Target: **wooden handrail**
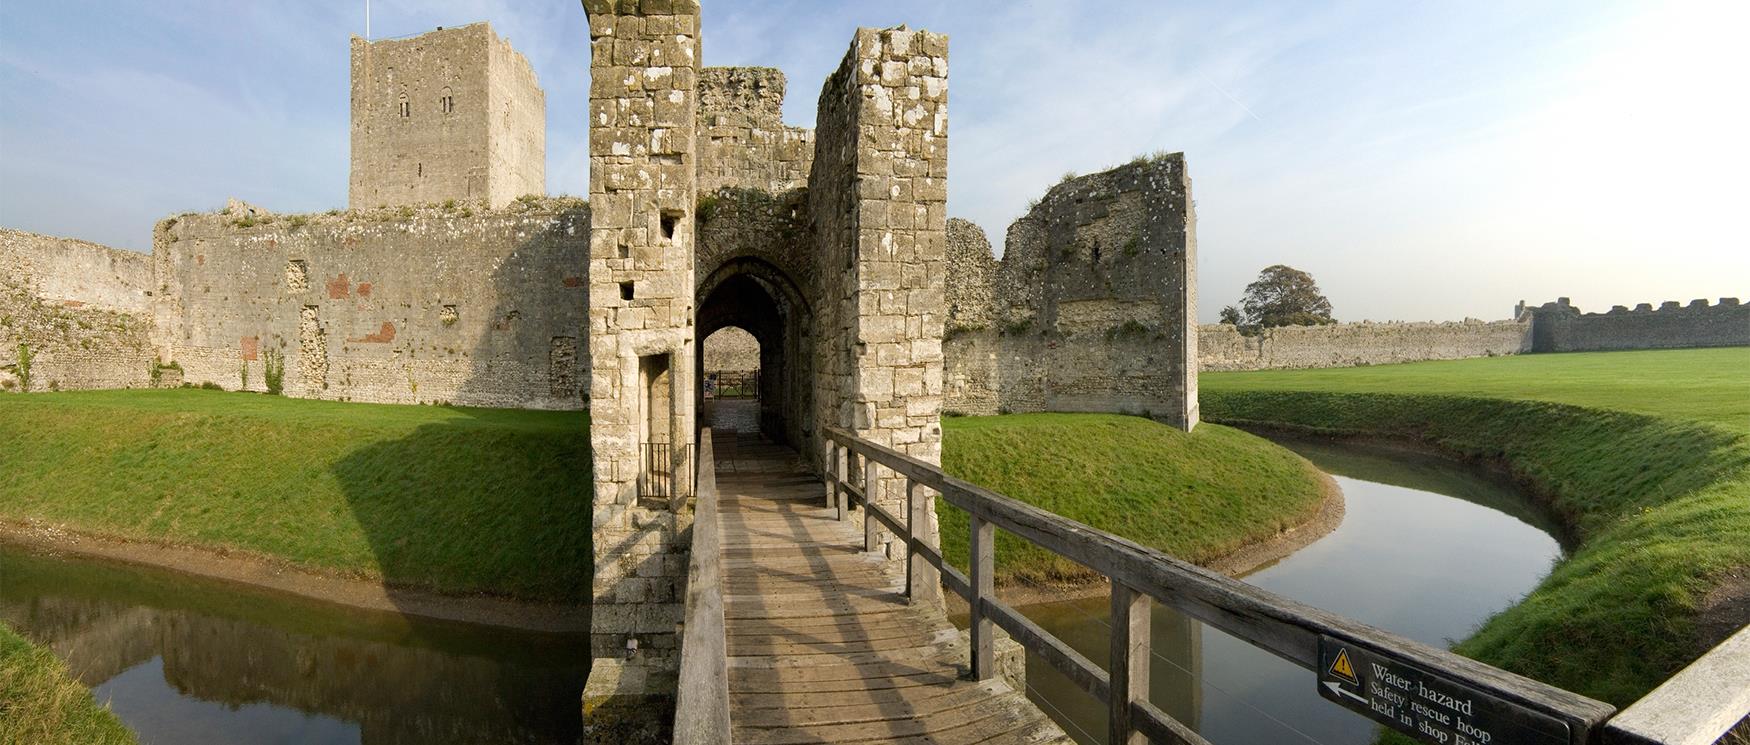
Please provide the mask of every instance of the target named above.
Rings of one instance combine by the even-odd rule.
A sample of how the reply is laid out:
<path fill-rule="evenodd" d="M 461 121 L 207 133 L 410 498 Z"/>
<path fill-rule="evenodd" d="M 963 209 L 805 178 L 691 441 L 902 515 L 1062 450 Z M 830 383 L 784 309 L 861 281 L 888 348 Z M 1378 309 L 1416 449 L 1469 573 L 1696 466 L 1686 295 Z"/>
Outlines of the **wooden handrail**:
<path fill-rule="evenodd" d="M 1745 626 L 1611 720 L 1606 728 L 1605 741 L 1606 745 L 1711 745 L 1750 715 L 1750 626 Z"/>
<path fill-rule="evenodd" d="M 679 687 L 677 691 L 673 742 L 677 745 L 712 745 L 729 742 L 731 732 L 724 605 L 721 582 L 721 539 L 711 430 L 705 427 L 699 435 L 695 510 L 680 653 Z"/>
<path fill-rule="evenodd" d="M 1111 742 L 1134 742 L 1138 731 L 1164 742 L 1202 742 L 1202 738 L 1149 704 L 1146 698 L 1147 642 L 1147 605 L 1150 598 L 1302 667 L 1318 671 L 1321 640 L 1387 651 L 1406 665 L 1433 672 L 1483 694 L 1566 725 L 1573 744 L 1596 743 L 1605 721 L 1616 711 L 1610 705 L 1478 662 L 1315 608 L 1179 560 L 1164 553 L 947 475 L 939 467 L 830 426 L 824 433 L 832 454 L 830 497 L 844 510 L 846 463 L 852 455 L 863 458 L 866 482 L 863 496 L 875 492 L 870 471 L 877 463 L 908 480 L 908 493 L 920 486 L 936 491 L 947 503 L 968 513 L 972 527 L 971 581 L 955 576 L 936 552 L 920 551 L 921 537 L 904 530 L 908 560 L 919 555 L 942 570 L 942 583 L 966 599 L 972 612 L 972 667 L 977 677 L 988 677 L 993 646 L 991 626 L 997 625 L 1111 707 Z M 999 528 L 1101 574 L 1113 582 L 1113 602 L 1125 601 L 1121 618 L 1115 604 L 1114 625 L 1126 628 L 1114 637 L 1114 668 L 1126 678 L 1122 685 L 995 597 L 991 581 L 993 528 Z M 898 522 L 870 499 L 861 500 L 881 524 Z"/>

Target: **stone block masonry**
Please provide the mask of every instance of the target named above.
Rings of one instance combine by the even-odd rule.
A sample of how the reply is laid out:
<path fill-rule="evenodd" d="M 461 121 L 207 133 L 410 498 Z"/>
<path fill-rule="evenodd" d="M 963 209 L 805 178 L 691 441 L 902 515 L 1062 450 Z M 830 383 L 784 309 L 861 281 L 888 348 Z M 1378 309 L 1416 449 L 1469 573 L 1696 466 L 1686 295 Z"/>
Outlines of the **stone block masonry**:
<path fill-rule="evenodd" d="M 1529 323 L 1513 320 L 1488 322 L 1470 320 L 1459 322 L 1367 322 L 1267 329 L 1255 336 L 1243 336 L 1235 326 L 1224 324 L 1199 326 L 1199 354 L 1202 371 L 1221 371 L 1345 367 L 1508 355 L 1529 352 Z"/>
<path fill-rule="evenodd" d="M 697 198 L 699 78 L 699 6 L 697 0 L 585 0 L 591 44 L 589 139 L 592 218 L 588 258 L 588 358 L 594 490 L 593 520 L 595 560 L 592 612 L 592 648 L 595 661 L 585 695 L 586 718 L 620 709 L 623 701 L 672 695 L 678 662 L 675 630 L 683 611 L 688 515 L 642 487 L 654 476 L 677 473 L 676 484 L 690 483 L 694 438 L 694 239 Z M 656 454 L 667 452 L 667 463 L 655 462 Z"/>
<path fill-rule="evenodd" d="M 354 211 L 389 206 L 437 204 L 452 200 L 503 207 L 521 196 L 545 194 L 545 97 L 528 62 L 484 22 L 407 38 L 372 42 L 355 36 L 351 41 L 352 106 L 350 205 Z"/>
<path fill-rule="evenodd" d="M 151 264 L 145 255 L 81 241 L 0 229 L 0 392 L 23 390 L 27 373 L 32 391 L 145 387 L 148 383 L 153 354 L 150 341 Z M 30 358 L 21 361 L 20 346 Z"/>
<path fill-rule="evenodd" d="M 786 91 L 786 78 L 781 71 L 771 68 L 748 67 L 726 68 L 702 68 L 699 83 L 700 192 L 708 194 L 723 188 L 756 189 L 774 195 L 806 185 L 814 153 L 814 136 L 811 130 L 783 125 L 782 106 Z"/>
<path fill-rule="evenodd" d="M 582 274 L 588 242 L 589 213 L 581 199 L 524 200 L 500 211 L 432 208 L 285 216 L 255 210 L 186 215 L 161 222 L 154 233 L 153 345 L 164 360 L 182 366 L 185 382 L 238 389 L 247 366 L 249 390 L 265 390 L 264 356 L 283 354 L 285 395 L 335 400 L 566 409 L 583 407 L 582 370 L 575 355 L 553 355 L 553 345 L 578 344 L 585 324 Z"/>

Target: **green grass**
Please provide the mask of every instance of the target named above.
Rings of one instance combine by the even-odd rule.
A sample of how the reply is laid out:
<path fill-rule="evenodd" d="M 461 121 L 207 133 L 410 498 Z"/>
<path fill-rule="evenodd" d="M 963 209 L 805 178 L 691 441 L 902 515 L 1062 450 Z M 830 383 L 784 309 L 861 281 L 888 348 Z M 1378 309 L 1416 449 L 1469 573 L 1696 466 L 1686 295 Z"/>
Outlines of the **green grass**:
<path fill-rule="evenodd" d="M 944 418 L 943 467 L 948 473 L 1006 495 L 1193 562 L 1207 561 L 1306 521 L 1318 508 L 1323 489 L 1316 471 L 1300 457 L 1259 437 L 1218 425 L 1199 426 L 1192 435 L 1141 417 L 1098 414 L 1030 414 L 989 417 Z M 996 548 L 998 579 L 1005 581 L 1056 581 L 1088 578 L 1086 569 L 1000 530 Z M 967 567 L 967 514 L 938 500 L 938 512 L 945 555 L 959 567 Z"/>
<path fill-rule="evenodd" d="M 1304 372 L 1212 373 L 1201 377 L 1202 407 L 1206 419 L 1298 429 L 1325 434 L 1383 436 L 1425 443 L 1456 455 L 1503 464 L 1547 499 L 1553 511 L 1574 530 L 1580 546 L 1521 602 L 1494 617 L 1455 649 L 1462 654 L 1620 706 L 1635 700 L 1698 655 L 1697 621 L 1704 597 L 1727 576 L 1750 566 L 1750 426 L 1743 413 L 1750 398 L 1750 349 L 1547 355 Z"/>
<path fill-rule="evenodd" d="M 4 624 L 0 624 L 0 742 L 51 745 L 123 745 L 137 742 L 134 734 L 106 708 L 97 704 L 89 690 L 71 677 L 64 664 L 49 651 L 33 645 Z"/>
<path fill-rule="evenodd" d="M 0 520 L 37 520 L 120 537 L 256 552 L 310 567 L 451 593 L 478 593 L 539 600 L 586 602 L 590 592 L 591 479 L 586 416 L 579 412 L 549 412 L 339 403 L 197 390 L 136 390 L 0 396 Z"/>
<path fill-rule="evenodd" d="M 1198 382 L 1203 393 L 1221 394 L 1244 391 L 1301 391 L 1449 395 L 1545 401 L 1711 423 L 1740 432 L 1750 432 L 1750 347 L 1728 348 L 1526 355 L 1337 369 L 1204 373 Z"/>

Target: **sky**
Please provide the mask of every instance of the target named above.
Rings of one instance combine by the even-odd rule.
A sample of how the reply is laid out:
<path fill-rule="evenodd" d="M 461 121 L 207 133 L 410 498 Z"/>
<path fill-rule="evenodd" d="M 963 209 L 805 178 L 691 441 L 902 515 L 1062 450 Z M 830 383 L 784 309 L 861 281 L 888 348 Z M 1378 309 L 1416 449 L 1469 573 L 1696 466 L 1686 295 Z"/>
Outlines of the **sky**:
<path fill-rule="evenodd" d="M 1668 300 L 1750 296 L 1750 234 L 1738 218 L 1750 212 L 1750 46 L 1737 37 L 1750 23 L 1750 2 L 1172 2 L 1165 0 L 770 0 L 705 0 L 703 44 L 705 64 L 779 66 L 788 76 L 787 122 L 812 127 L 819 86 L 843 57 L 856 26 L 908 25 L 950 34 L 950 214 L 982 225 L 1000 254 L 1006 227 L 1065 173 L 1094 173 L 1157 150 L 1186 152 L 1198 212 L 1199 316 L 1211 322 L 1266 265 L 1284 263 L 1313 273 L 1343 321 L 1502 319 L 1521 298 L 1536 304 L 1566 295 L 1585 311 Z M 180 211 L 217 209 L 234 196 L 282 213 L 345 207 L 349 161 L 348 39 L 365 33 L 365 0 L 236 3 L 211 0 L 0 2 L 0 225 L 149 252 L 152 223 Z M 588 26 L 578 0 L 373 0 L 370 35 L 381 39 L 486 19 L 530 59 L 547 94 L 548 193 L 587 195 Z"/>

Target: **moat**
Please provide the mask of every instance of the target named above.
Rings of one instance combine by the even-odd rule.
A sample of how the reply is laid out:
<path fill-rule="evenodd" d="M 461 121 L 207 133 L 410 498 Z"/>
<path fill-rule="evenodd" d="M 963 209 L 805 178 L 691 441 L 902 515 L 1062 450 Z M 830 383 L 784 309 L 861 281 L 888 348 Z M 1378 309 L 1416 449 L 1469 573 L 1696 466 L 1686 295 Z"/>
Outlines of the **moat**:
<path fill-rule="evenodd" d="M 588 643 L 583 635 L 538 634 L 356 611 L 156 570 L 41 556 L 0 548 L 0 619 L 67 660 L 74 674 L 147 743 L 198 741 L 246 743 L 494 742 L 571 743 L 578 738 Z M 1250 583 L 1431 644 L 1445 646 L 1526 593 L 1561 554 L 1554 525 L 1510 487 L 1458 464 L 1417 455 L 1293 441 L 1284 443 L 1339 479 L 1348 513 L 1334 533 L 1246 578 Z M 1250 646 L 1158 607 L 1154 619 L 1154 699 L 1215 743 L 1268 742 L 1370 743 L 1374 726 L 1319 699 L 1310 674 Z M 1030 664 L 1030 695 L 1084 743 L 1101 741 L 1106 711 L 1041 662 Z M 1027 614 L 1098 662 L 1104 663 L 1106 599 L 1101 598 L 1026 607 Z"/>

